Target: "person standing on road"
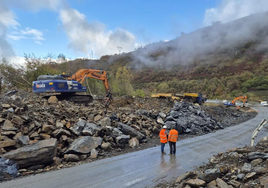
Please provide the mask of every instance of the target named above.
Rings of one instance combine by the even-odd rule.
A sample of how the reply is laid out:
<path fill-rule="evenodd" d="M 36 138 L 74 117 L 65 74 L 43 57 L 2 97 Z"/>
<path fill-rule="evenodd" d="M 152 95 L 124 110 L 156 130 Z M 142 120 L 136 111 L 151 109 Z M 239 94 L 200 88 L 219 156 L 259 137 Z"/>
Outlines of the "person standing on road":
<path fill-rule="evenodd" d="M 170 155 L 174 154 L 175 156 L 176 152 L 176 143 L 178 139 L 178 132 L 175 128 L 174 126 L 173 126 L 169 133 L 168 138 L 170 149 Z"/>
<path fill-rule="evenodd" d="M 168 128 L 164 125 L 162 129 L 159 134 L 161 145 L 161 152 L 162 154 L 166 154 L 164 151 L 165 144 L 168 142 L 168 133 L 166 129 Z"/>

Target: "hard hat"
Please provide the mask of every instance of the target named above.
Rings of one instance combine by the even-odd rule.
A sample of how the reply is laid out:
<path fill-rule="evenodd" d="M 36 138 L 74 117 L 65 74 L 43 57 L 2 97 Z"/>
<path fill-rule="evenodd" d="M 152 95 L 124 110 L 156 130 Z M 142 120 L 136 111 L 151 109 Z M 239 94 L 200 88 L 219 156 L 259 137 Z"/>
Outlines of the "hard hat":
<path fill-rule="evenodd" d="M 168 127 L 165 125 L 164 124 L 163 129 L 166 129 Z"/>

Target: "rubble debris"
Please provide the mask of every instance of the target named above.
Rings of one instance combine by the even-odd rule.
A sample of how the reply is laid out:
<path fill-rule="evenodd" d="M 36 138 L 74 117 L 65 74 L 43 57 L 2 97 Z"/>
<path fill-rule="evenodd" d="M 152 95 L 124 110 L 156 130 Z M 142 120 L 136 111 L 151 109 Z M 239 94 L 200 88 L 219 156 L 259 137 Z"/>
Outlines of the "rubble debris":
<path fill-rule="evenodd" d="M 169 182 L 162 183 L 156 186 L 158 188 L 170 187 L 170 188 L 191 186 L 196 187 L 233 187 L 237 188 L 241 187 L 252 187 L 256 188 L 267 187 L 268 183 L 268 160 L 266 151 L 268 146 L 267 137 L 265 137 L 259 141 L 256 146 L 252 147 L 250 146 L 246 146 L 242 148 L 235 148 L 231 149 L 224 153 L 219 153 L 216 155 L 212 156 L 213 160 L 209 159 L 208 163 L 197 168 L 193 171 L 189 171 L 184 174 L 180 175 L 175 182 Z M 234 153 L 238 154 L 236 160 L 231 157 Z M 216 161 L 218 162 L 211 162 Z"/>
<path fill-rule="evenodd" d="M 23 91 L 19 91 L 11 96 L 7 96 L 1 99 L 0 110 L 0 156 L 12 159 L 18 163 L 18 167 L 21 175 L 27 175 L 57 169 L 74 165 L 82 160 L 89 161 L 120 154 L 125 152 L 134 151 L 154 146 L 159 143 L 158 134 L 164 124 L 169 126 L 175 125 L 180 132 L 180 139 L 186 138 L 190 135 L 196 135 L 203 134 L 241 122 L 256 116 L 256 112 L 247 113 L 238 111 L 233 112 L 229 109 L 224 108 L 210 109 L 212 107 L 199 106 L 183 103 L 173 103 L 167 100 L 144 98 L 132 98 L 128 97 L 114 98 L 113 102 L 110 106 L 106 115 L 100 101 L 96 100 L 87 106 L 80 104 L 76 104 L 69 101 L 49 101 L 36 94 Z M 31 154 L 30 150 L 36 151 Z M 225 114 L 224 118 L 221 114 Z"/>

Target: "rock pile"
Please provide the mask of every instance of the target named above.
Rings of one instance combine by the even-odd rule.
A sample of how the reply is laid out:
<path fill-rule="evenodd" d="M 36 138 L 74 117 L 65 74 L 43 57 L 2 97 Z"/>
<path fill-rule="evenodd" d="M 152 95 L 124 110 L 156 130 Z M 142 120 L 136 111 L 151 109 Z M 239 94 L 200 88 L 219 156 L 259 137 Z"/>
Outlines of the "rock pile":
<path fill-rule="evenodd" d="M 165 124 L 168 128 L 169 130 L 173 125 L 178 130 L 179 134 L 190 134 L 199 135 L 211 132 L 218 129 L 223 129 L 224 127 L 218 122 L 207 115 L 205 111 L 201 109 L 201 107 L 197 105 L 193 105 L 187 102 L 176 102 L 173 108 L 169 113 L 165 120 Z"/>
<path fill-rule="evenodd" d="M 158 136 L 160 130 L 164 124 L 169 126 L 175 124 L 181 134 L 203 134 L 223 127 L 219 122 L 220 119 L 212 119 L 201 107 L 189 104 L 181 103 L 176 103 L 172 110 L 167 104 L 165 107 L 165 100 L 160 104 L 156 102 L 150 101 L 146 103 L 145 99 L 137 100 L 129 99 L 113 104 L 106 115 L 100 102 L 96 101 L 87 106 L 66 101 L 58 101 L 56 97 L 51 97 L 47 100 L 35 94 L 20 91 L 13 95 L 4 97 L 0 99 L 0 155 L 6 159 L 10 159 L 18 164 L 20 174 L 24 175 L 46 171 L 57 168 L 58 169 L 86 159 L 92 160 L 110 155 L 111 152 L 116 151 L 121 152 L 128 148 L 135 148 L 148 144 L 148 140 L 153 140 L 159 143 Z M 117 106 L 124 103 L 125 106 Z"/>
<path fill-rule="evenodd" d="M 241 111 L 234 110 L 221 107 L 209 107 L 196 105 L 186 102 L 176 102 L 173 107 L 167 115 L 163 113 L 159 113 L 157 120 L 158 123 L 162 123 L 166 125 L 169 129 L 174 125 L 178 131 L 180 135 L 186 134 L 195 135 L 200 135 L 209 133 L 219 129 L 222 129 L 231 125 L 237 124 L 252 118 L 256 116 L 257 113 L 254 111 L 248 111 L 246 114 Z M 162 120 L 162 119 L 164 119 L 165 124 Z"/>
<path fill-rule="evenodd" d="M 70 162 L 75 162 L 83 160 L 87 158 L 92 159 L 102 156 L 104 156 L 112 150 L 117 149 L 121 150 L 125 148 L 136 148 L 142 143 L 146 143 L 148 139 L 158 135 L 158 131 L 161 129 L 162 125 L 157 123 L 151 116 L 149 112 L 135 112 L 124 109 L 118 110 L 118 112 L 113 114 L 110 112 L 111 116 L 106 115 L 100 103 L 96 102 L 86 106 L 65 101 L 58 101 L 55 97 L 51 97 L 47 100 L 35 95 L 20 92 L 15 95 L 3 98 L 0 104 L 0 155 L 5 158 L 16 162 L 19 168 L 19 172 L 23 175 L 31 174 L 35 171 L 40 172 L 50 170 L 53 164 L 60 168 Z"/>
<path fill-rule="evenodd" d="M 195 171 L 190 171 L 182 175 L 177 178 L 175 183 L 158 185 L 157 187 L 173 187 L 180 188 L 203 187 L 212 188 L 216 187 L 225 188 L 259 188 L 268 187 L 268 145 L 268 137 L 262 138 L 255 147 L 246 146 L 242 148 L 236 148 L 230 149 L 225 153 L 221 153 L 209 159 L 209 163 L 196 169 Z"/>

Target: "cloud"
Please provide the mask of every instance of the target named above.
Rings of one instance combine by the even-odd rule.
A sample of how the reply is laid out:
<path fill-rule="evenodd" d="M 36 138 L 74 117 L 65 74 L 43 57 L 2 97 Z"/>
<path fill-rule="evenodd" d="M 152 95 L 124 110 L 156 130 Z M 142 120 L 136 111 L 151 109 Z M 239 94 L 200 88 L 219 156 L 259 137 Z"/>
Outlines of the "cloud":
<path fill-rule="evenodd" d="M 266 33 L 268 25 L 267 18 L 268 20 L 268 12 L 261 12 L 247 16 L 249 13 L 251 13 L 265 10 L 261 9 L 259 5 L 255 6 L 247 0 L 240 0 L 238 1 L 244 5 L 240 5 L 233 1 L 227 1 L 225 0 L 221 3 L 226 6 L 219 8 L 210 9 L 211 17 L 206 17 L 207 20 L 214 21 L 213 25 L 202 28 L 191 33 L 185 34 L 172 41 L 159 43 L 148 45 L 138 50 L 133 53 L 133 59 L 135 59 L 135 66 L 144 65 L 151 66 L 160 65 L 165 68 L 172 69 L 173 65 L 185 64 L 194 62 L 199 62 L 208 63 L 212 60 L 211 56 L 217 55 L 219 59 L 221 54 L 216 52 L 221 52 L 225 54 L 225 59 L 227 55 L 231 58 L 236 54 L 249 53 L 257 51 L 263 53 L 267 52 L 268 48 L 268 38 Z M 245 48 L 243 48 L 247 42 L 256 42 L 255 45 L 250 47 L 247 52 L 244 52 Z M 247 17 L 240 18 L 234 21 L 229 21 L 235 19 L 234 16 L 235 9 L 237 9 L 237 17 L 244 15 Z M 247 10 L 247 14 L 242 14 L 239 9 Z M 265 2 L 263 1 L 255 1 L 260 3 L 264 6 Z M 153 55 L 160 51 L 156 57 Z M 219 12 L 223 13 L 222 16 Z"/>
<path fill-rule="evenodd" d="M 7 35 L 8 37 L 9 38 L 13 40 L 29 39 L 34 40 L 35 43 L 40 44 L 41 44 L 42 39 L 43 40 L 45 40 L 43 36 L 43 32 L 42 31 L 30 28 L 26 28 L 25 30 L 18 30 L 14 31 Z"/>
<path fill-rule="evenodd" d="M 0 56 L 8 56 L 14 54 L 14 49 L 13 51 L 12 47 L 8 42 L 6 38 L 8 27 L 15 27 L 19 25 L 18 22 L 16 22 L 14 13 L 11 11 L 7 9 L 7 8 L 3 2 L 0 2 Z"/>
<path fill-rule="evenodd" d="M 38 11 L 42 9 L 46 9 L 50 10 L 57 11 L 60 7 L 65 6 L 66 2 L 66 0 L 1 0 L 3 3 L 10 7 L 15 8 L 23 9 L 33 11 Z"/>
<path fill-rule="evenodd" d="M 11 56 L 6 59 L 12 64 L 16 66 L 24 66 L 25 64 L 25 58 L 24 57 L 16 56 Z"/>
<path fill-rule="evenodd" d="M 122 47 L 122 51 L 127 52 L 134 50 L 135 46 L 135 36 L 128 31 L 120 28 L 118 28 L 113 31 L 107 30 L 105 25 L 101 23 L 96 21 L 92 22 L 88 22 L 85 15 L 81 13 L 74 9 L 62 9 L 60 12 L 60 19 L 65 32 L 70 41 L 69 44 L 69 48 L 73 49 L 74 51 L 84 53 L 82 54 L 87 54 L 91 51 L 98 57 L 111 54 L 118 53 L 118 47 Z"/>
<path fill-rule="evenodd" d="M 222 0 L 220 5 L 218 7 L 207 9 L 205 12 L 203 23 L 206 26 L 210 25 L 214 22 L 221 21 L 219 22 L 225 23 L 253 14 L 260 12 L 267 11 L 268 9 L 268 1 L 266 0 Z"/>
<path fill-rule="evenodd" d="M 26 39 L 34 39 L 35 43 L 40 44 L 43 39 L 44 41 L 43 33 L 39 30 L 28 28 L 19 31 L 18 28 L 20 25 L 16 19 L 15 13 L 11 11 L 12 8 L 23 9 L 33 11 L 37 11 L 41 9 L 47 9 L 55 11 L 59 10 L 59 8 L 65 6 L 65 0 L 9 0 L 0 0 L 0 56 L 5 56 L 3 57 L 11 56 L 15 54 L 13 49 L 11 45 L 7 39 L 17 40 Z M 11 33 L 8 32 L 12 29 Z"/>

